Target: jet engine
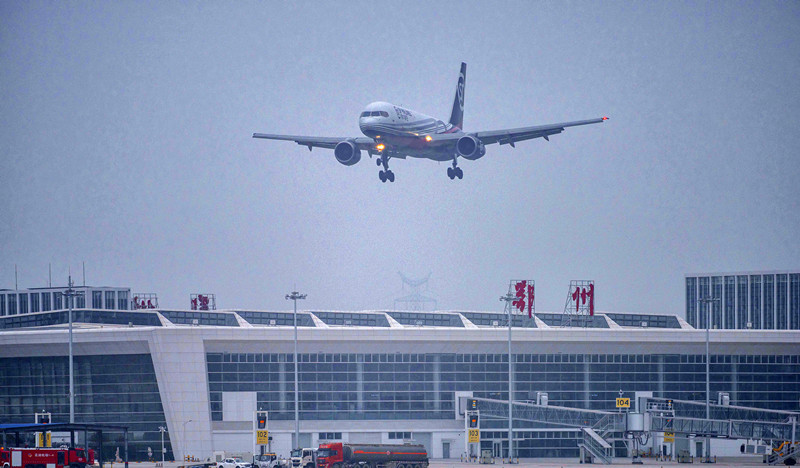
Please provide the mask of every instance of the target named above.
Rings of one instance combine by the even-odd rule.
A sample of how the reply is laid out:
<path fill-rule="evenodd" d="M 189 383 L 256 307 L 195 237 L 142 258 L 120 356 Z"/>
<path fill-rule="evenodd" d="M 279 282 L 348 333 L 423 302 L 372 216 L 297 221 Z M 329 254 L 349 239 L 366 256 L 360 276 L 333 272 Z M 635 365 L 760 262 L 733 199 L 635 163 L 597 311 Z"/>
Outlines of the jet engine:
<path fill-rule="evenodd" d="M 361 151 L 353 141 L 346 140 L 337 144 L 334 149 L 334 154 L 338 162 L 347 166 L 351 166 L 359 162 L 361 158 Z"/>
<path fill-rule="evenodd" d="M 468 135 L 462 137 L 457 140 L 456 147 L 459 156 L 463 157 L 470 160 L 475 160 L 485 155 L 485 146 L 480 140 L 473 136 Z"/>

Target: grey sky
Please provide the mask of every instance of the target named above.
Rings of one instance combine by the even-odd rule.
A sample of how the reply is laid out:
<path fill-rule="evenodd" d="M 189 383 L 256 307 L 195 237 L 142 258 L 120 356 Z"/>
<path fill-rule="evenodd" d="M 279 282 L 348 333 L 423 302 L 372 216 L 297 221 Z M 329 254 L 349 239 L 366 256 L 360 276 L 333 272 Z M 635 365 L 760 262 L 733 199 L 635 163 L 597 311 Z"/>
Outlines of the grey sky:
<path fill-rule="evenodd" d="M 285 309 L 284 295 L 296 286 L 309 295 L 302 307 L 353 310 L 388 306 L 400 286 L 398 269 L 413 277 L 432 272 L 431 285 L 442 309 L 501 310 L 499 299 L 511 278 L 535 278 L 538 310 L 562 310 L 570 279 L 595 279 L 599 310 L 683 314 L 683 275 L 688 272 L 800 268 L 800 130 L 800 2 L 263 2 L 0 2 L 0 13 L 0 287 L 13 287 L 15 262 L 22 287 L 46 286 L 48 261 L 58 284 L 87 262 L 88 284 L 131 286 L 135 291 L 158 292 L 162 306 L 188 308 L 190 292 L 215 292 L 220 307 Z M 391 161 L 398 182 L 382 185 L 370 159 L 348 168 L 336 162 L 331 151 L 306 149 L 295 144 L 251 139 L 253 132 L 359 137 L 357 115 L 369 101 L 384 100 L 447 119 L 461 61 L 467 62 L 465 130 L 484 130 L 610 116 L 605 124 L 569 129 L 559 136 L 488 149 L 484 159 L 462 162 L 464 180 L 450 181 L 445 165 L 425 160 Z"/>

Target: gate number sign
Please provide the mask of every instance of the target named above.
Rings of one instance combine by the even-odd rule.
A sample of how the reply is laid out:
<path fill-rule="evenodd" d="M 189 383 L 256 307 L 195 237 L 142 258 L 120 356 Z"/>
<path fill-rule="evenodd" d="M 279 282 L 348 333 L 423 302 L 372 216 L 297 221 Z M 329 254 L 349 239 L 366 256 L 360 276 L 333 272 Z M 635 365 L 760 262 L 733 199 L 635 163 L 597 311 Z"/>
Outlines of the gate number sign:
<path fill-rule="evenodd" d="M 469 443 L 478 443 L 480 440 L 480 430 L 478 429 L 469 429 L 468 434 L 468 439 Z"/>
<path fill-rule="evenodd" d="M 616 398 L 616 407 L 619 408 L 630 408 L 630 398 Z"/>

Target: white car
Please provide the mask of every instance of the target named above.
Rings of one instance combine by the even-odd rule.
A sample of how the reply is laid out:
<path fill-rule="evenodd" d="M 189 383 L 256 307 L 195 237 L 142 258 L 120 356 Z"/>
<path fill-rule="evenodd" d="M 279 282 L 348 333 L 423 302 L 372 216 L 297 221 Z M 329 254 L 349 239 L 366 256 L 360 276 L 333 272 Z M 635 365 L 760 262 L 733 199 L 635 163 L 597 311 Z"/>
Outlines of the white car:
<path fill-rule="evenodd" d="M 237 457 L 233 458 L 227 458 L 217 464 L 218 468 L 252 468 L 252 464 L 244 461 L 240 458 Z"/>

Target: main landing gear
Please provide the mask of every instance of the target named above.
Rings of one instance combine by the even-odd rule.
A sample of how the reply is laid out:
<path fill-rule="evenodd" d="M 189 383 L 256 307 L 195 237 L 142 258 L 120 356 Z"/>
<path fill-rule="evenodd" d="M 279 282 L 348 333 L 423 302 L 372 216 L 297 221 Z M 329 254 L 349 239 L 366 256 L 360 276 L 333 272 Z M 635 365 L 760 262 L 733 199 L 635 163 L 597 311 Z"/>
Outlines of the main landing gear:
<path fill-rule="evenodd" d="M 395 176 L 393 172 L 389 170 L 388 165 L 389 155 L 385 152 L 380 154 L 380 157 L 376 160 L 376 164 L 383 167 L 383 169 L 379 171 L 379 179 L 385 183 L 386 181 L 393 182 L 395 181 Z"/>
<path fill-rule="evenodd" d="M 454 156 L 453 160 L 452 167 L 448 167 L 447 172 L 448 177 L 452 180 L 456 178 L 463 179 L 463 172 L 461 168 L 457 167 L 456 157 Z"/>

